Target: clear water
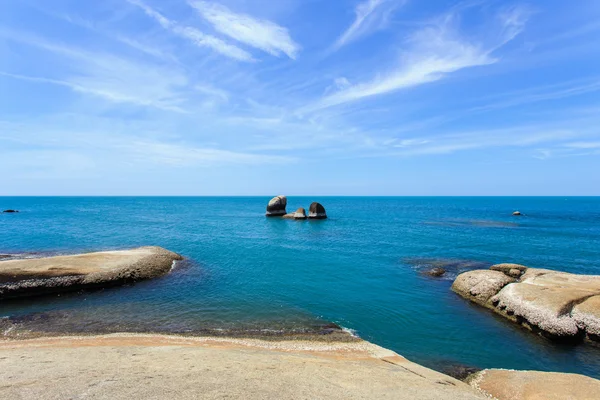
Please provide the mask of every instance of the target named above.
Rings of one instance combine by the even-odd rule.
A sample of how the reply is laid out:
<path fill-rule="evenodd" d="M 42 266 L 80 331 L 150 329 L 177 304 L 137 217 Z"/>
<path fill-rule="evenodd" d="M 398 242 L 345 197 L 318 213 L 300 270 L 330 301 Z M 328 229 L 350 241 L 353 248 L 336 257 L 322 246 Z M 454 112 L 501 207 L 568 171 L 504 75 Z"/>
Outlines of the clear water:
<path fill-rule="evenodd" d="M 523 330 L 481 308 L 473 306 L 450 291 L 453 276 L 467 264 L 461 264 L 445 279 L 424 278 L 418 271 L 429 263 L 425 259 L 462 260 L 486 264 L 508 262 L 585 274 L 600 274 L 600 198 L 452 198 L 434 197 L 382 198 L 362 197 L 289 198 L 288 211 L 320 200 L 331 217 L 325 221 L 296 221 L 264 218 L 267 197 L 207 198 L 85 198 L 2 197 L 0 207 L 21 209 L 20 214 L 0 214 L 0 253 L 47 252 L 66 253 L 158 245 L 188 257 L 169 276 L 128 287 L 0 304 L 0 316 L 24 316 L 45 311 L 51 317 L 47 324 L 63 324 L 65 329 L 114 330 L 135 330 L 201 333 L 207 329 L 238 330 L 296 330 L 331 321 L 356 331 L 363 338 L 392 349 L 410 359 L 434 367 L 453 362 L 474 366 L 575 372 L 600 377 L 600 348 L 590 345 L 570 346 L 554 344 Z M 527 214 L 519 219 L 510 215 L 517 209 Z"/>

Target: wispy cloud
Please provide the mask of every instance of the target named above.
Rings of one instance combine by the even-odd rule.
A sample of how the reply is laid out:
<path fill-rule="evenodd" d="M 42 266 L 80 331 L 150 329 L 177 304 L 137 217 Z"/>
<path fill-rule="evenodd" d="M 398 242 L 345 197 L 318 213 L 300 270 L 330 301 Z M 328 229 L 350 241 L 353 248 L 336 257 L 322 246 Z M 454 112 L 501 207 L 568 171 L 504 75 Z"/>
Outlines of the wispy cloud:
<path fill-rule="evenodd" d="M 253 56 L 248 52 L 236 46 L 226 42 L 214 36 L 205 33 L 195 28 L 187 26 L 183 26 L 169 19 L 140 0 L 126 0 L 130 3 L 142 9 L 147 15 L 155 20 L 165 29 L 181 37 L 186 39 L 199 47 L 209 48 L 218 53 L 225 56 L 236 60 L 249 62 L 254 61 Z"/>
<path fill-rule="evenodd" d="M 300 45 L 295 42 L 291 37 L 287 29 L 271 21 L 259 19 L 253 17 L 249 15 L 235 13 L 222 5 L 206 1 L 196 1 L 188 0 L 189 5 L 196 9 L 201 16 L 212 25 L 217 31 L 238 41 L 276 56 L 286 55 L 295 60 L 300 50 Z"/>
<path fill-rule="evenodd" d="M 388 18 L 392 11 L 404 4 L 407 0 L 366 0 L 356 6 L 355 11 L 355 18 L 353 22 L 348 28 L 336 41 L 332 47 L 334 51 L 350 43 L 379 29 L 385 27 Z"/>
<path fill-rule="evenodd" d="M 429 26 L 419 30 L 410 36 L 406 44 L 408 49 L 403 55 L 401 62 L 387 73 L 382 73 L 373 80 L 351 86 L 328 95 L 313 105 L 300 111 L 303 112 L 330 107 L 370 97 L 384 94 L 440 80 L 450 73 L 467 68 L 492 64 L 499 60 L 491 55 L 497 49 L 511 40 L 523 30 L 526 19 L 520 16 L 519 12 L 516 8 L 500 18 L 500 34 L 490 43 L 480 40 L 464 37 L 458 28 L 458 16 L 453 13 L 446 14 Z"/>

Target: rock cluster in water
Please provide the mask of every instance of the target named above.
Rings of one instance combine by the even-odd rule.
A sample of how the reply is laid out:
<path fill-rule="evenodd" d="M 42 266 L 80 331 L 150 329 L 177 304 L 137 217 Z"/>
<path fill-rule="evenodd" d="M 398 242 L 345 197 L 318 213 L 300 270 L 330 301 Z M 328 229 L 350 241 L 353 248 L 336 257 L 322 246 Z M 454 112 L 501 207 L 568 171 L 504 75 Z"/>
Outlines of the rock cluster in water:
<path fill-rule="evenodd" d="M 489 309 L 535 332 L 552 339 L 563 339 L 575 340 L 586 339 L 600 342 L 600 276 L 574 274 L 544 269 L 528 268 L 518 264 L 499 264 L 493 266 L 488 270 L 474 270 L 458 275 L 452 286 L 452 290 L 463 297 Z"/>
<path fill-rule="evenodd" d="M 266 217 L 282 217 L 286 219 L 304 220 L 307 219 L 327 219 L 326 209 L 318 202 L 313 202 L 310 206 L 308 216 L 304 208 L 299 208 L 293 213 L 286 213 L 287 201 L 287 197 L 279 195 L 269 201 L 266 212 Z"/>

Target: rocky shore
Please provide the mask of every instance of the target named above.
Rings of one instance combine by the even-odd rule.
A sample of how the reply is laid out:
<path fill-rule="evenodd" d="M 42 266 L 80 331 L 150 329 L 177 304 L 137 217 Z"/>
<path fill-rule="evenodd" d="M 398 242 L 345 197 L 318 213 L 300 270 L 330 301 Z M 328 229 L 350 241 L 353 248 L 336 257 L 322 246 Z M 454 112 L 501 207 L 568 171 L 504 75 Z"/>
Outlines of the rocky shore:
<path fill-rule="evenodd" d="M 166 274 L 171 270 L 174 261 L 183 259 L 180 255 L 158 247 L 142 247 L 129 250 L 99 252 L 76 255 L 63 256 L 17 260 L 8 259 L 0 262 L 0 300 L 12 298 L 40 295 L 99 287 L 105 287 L 126 284 L 140 280 L 154 278 Z"/>
<path fill-rule="evenodd" d="M 237 399 L 257 398 L 264 399 L 365 399 L 370 398 L 446 400 L 470 400 L 494 398 L 499 400 L 562 399 L 594 399 L 600 391 L 600 381 L 580 375 L 526 371 L 485 370 L 467 377 L 466 383 L 414 363 L 391 351 L 362 340 L 349 342 L 273 341 L 250 339 L 131 334 L 114 334 L 98 336 L 63 337 L 0 341 L 0 398 L 71 399 L 75 398 L 98 399 L 220 399 L 224 398 Z"/>
<path fill-rule="evenodd" d="M 490 309 L 508 319 L 533 331 L 551 339 L 576 341 L 583 339 L 600 341 L 600 276 L 571 274 L 552 270 L 529 268 L 516 264 L 499 264 L 493 266 L 488 270 L 476 270 L 463 273 L 458 276 L 452 286 L 453 291 L 470 301 Z"/>

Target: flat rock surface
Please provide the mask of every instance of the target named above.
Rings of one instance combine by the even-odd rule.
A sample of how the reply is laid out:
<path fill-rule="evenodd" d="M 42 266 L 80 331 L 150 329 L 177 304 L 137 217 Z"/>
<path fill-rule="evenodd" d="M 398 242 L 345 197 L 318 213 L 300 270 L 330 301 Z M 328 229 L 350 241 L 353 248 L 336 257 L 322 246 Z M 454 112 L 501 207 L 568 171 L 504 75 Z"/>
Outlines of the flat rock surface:
<path fill-rule="evenodd" d="M 69 289 L 77 290 L 87 286 L 110 284 L 153 278 L 168 273 L 173 265 L 173 261 L 183 259 L 179 255 L 159 247 L 141 247 L 136 249 L 115 251 L 108 251 L 74 255 L 16 260 L 0 261 L 0 298 L 16 297 L 64 291 Z"/>
<path fill-rule="evenodd" d="M 600 381 L 586 376 L 575 374 L 529 371 L 516 371 L 491 369 L 479 372 L 469 377 L 468 381 L 474 387 L 486 394 L 500 400 L 597 400 L 600 396 Z"/>
<path fill-rule="evenodd" d="M 274 342 L 246 339 L 185 338 L 181 337 L 148 335 L 110 335 L 94 337 L 61 338 L 0 342 L 0 398 L 13 399 L 212 399 L 374 399 L 456 399 L 473 400 L 486 398 L 467 384 L 409 361 L 393 352 L 363 341 L 356 343 Z"/>

